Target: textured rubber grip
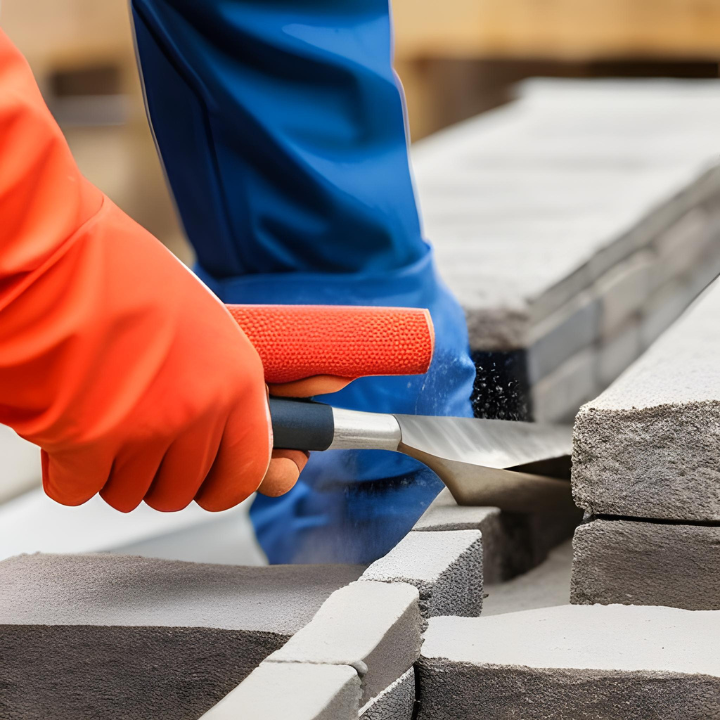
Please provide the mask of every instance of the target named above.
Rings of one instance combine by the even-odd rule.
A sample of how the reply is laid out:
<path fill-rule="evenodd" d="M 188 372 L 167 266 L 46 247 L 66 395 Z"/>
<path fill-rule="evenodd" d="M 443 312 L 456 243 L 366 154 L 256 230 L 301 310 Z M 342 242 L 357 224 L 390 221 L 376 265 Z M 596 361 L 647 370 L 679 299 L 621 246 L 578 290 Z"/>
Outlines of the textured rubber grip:
<path fill-rule="evenodd" d="M 245 305 L 227 305 L 228 309 L 258 351 L 264 365 L 266 382 L 274 384 L 290 382 L 320 375 L 328 375 L 345 378 L 380 375 L 408 375 L 425 373 L 429 369 L 434 349 L 434 333 L 429 311 L 422 309 L 331 306 Z"/>
<path fill-rule="evenodd" d="M 274 448 L 293 450 L 320 451 L 326 450 L 332 443 L 334 435 L 334 422 L 332 406 L 311 401 L 270 398 L 269 402 L 274 441 Z"/>

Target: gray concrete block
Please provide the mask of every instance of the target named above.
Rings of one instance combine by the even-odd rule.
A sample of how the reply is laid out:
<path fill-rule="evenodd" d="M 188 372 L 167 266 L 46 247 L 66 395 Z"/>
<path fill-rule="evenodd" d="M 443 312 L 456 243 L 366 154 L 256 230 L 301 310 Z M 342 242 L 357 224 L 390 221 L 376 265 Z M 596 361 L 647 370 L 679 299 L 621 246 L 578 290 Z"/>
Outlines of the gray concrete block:
<path fill-rule="evenodd" d="M 608 604 L 661 605 L 693 610 L 720 610 L 720 526 L 689 525 L 615 519 L 595 519 L 580 526 L 575 532 L 572 583 L 572 602 L 576 604 Z"/>
<path fill-rule="evenodd" d="M 108 555 L 57 556 L 35 555 L 15 557 L 0 563 L 0 687 L 0 716 L 5 720 L 121 718 L 125 720 L 198 717 L 243 680 L 266 656 L 279 648 L 309 620 L 332 592 L 357 578 L 361 570 L 353 566 L 281 566 L 260 568 L 197 564 Z"/>
<path fill-rule="evenodd" d="M 641 343 L 644 350 L 650 347 L 685 311 L 695 298 L 697 293 L 688 279 L 681 277 L 671 281 L 656 291 L 650 298 L 641 313 L 640 328 Z"/>
<path fill-rule="evenodd" d="M 631 258 L 614 267 L 594 284 L 594 292 L 600 301 L 600 316 L 598 337 L 603 340 L 613 337 L 646 303 L 650 294 L 650 283 L 651 271 L 654 267 L 653 256 L 648 250 L 635 253 Z"/>
<path fill-rule="evenodd" d="M 365 720 L 412 720 L 415 703 L 415 679 L 414 668 L 410 669 L 377 696 L 360 709 L 360 719 Z"/>
<path fill-rule="evenodd" d="M 534 385 L 531 390 L 534 417 L 537 421 L 550 422 L 566 422 L 572 420 L 580 407 L 597 394 L 599 388 L 596 374 L 597 356 L 595 348 L 588 348 L 564 363 L 553 372 Z"/>
<path fill-rule="evenodd" d="M 625 371 L 640 355 L 643 349 L 640 333 L 640 326 L 638 321 L 634 319 L 618 331 L 616 335 L 603 341 L 597 352 L 597 376 L 599 388 L 605 389 Z"/>
<path fill-rule="evenodd" d="M 342 665 L 325 665 L 294 663 L 262 663 L 242 683 L 202 716 L 203 720 L 357 720 L 360 695 L 360 680 L 354 668 Z"/>
<path fill-rule="evenodd" d="M 582 517 L 582 511 L 527 514 L 501 512 L 498 508 L 488 508 L 457 505 L 448 489 L 444 489 L 426 511 L 415 526 L 414 531 L 480 530 L 482 534 L 483 554 L 483 576 L 485 584 L 501 583 L 528 571 L 545 560 L 550 550 L 571 536 Z"/>
<path fill-rule="evenodd" d="M 357 670 L 362 680 L 362 704 L 366 703 L 407 671 L 413 664 L 419 654 L 422 619 L 419 610 L 417 589 L 405 583 L 385 583 L 364 581 L 354 583 L 333 593 L 322 606 L 311 622 L 293 636 L 287 643 L 268 658 L 269 662 L 293 662 L 349 665 Z"/>
<path fill-rule="evenodd" d="M 582 408 L 576 420 L 574 433 L 573 488 L 576 503 L 592 514 L 695 521 L 720 521 L 720 365 L 717 361 L 720 351 L 720 334 L 717 330 L 720 311 L 720 283 L 715 282 L 679 322 L 597 399 Z"/>
<path fill-rule="evenodd" d="M 386 555 L 371 564 L 361 577 L 362 580 L 390 583 L 407 583 L 418 588 L 421 615 L 425 618 L 441 615 L 478 616 L 481 612 L 483 588 L 483 552 L 481 531 L 473 530 L 460 530 L 456 531 L 411 532 Z"/>
<path fill-rule="evenodd" d="M 570 358 L 594 343 L 600 334 L 601 304 L 599 296 L 584 293 L 574 299 L 568 304 L 533 328 L 530 333 L 530 344 L 527 357 L 529 383 L 534 384 L 554 371 Z"/>
<path fill-rule="evenodd" d="M 419 682 L 420 711 L 417 720 L 503 720 L 516 717 L 525 720 L 615 720 L 619 717 L 697 720 L 720 717 L 720 612 L 692 612 L 668 608 L 621 606 L 567 606 L 477 618 L 432 618 L 416 670 Z"/>
<path fill-rule="evenodd" d="M 712 241 L 712 232 L 713 228 L 708 211 L 701 207 L 694 207 L 684 214 L 671 226 L 667 228 L 654 239 L 652 246 L 656 254 L 655 266 L 649 278 L 651 291 L 656 290 L 672 280 L 691 272 L 698 264 L 701 258 L 707 251 Z"/>

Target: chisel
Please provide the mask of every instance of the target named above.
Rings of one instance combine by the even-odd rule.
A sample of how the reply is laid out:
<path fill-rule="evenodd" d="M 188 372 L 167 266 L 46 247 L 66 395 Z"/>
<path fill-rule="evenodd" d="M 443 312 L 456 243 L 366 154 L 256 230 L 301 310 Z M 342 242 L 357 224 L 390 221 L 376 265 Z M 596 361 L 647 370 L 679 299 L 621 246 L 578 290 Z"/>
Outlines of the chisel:
<path fill-rule="evenodd" d="M 440 477 L 460 505 L 495 506 L 507 511 L 528 512 L 561 510 L 572 505 L 571 488 L 569 480 L 572 432 L 570 427 L 512 421 L 382 414 L 347 410 L 311 401 L 271 398 L 270 403 L 275 448 L 317 451 L 340 449 L 379 449 L 401 452 L 424 463 Z"/>

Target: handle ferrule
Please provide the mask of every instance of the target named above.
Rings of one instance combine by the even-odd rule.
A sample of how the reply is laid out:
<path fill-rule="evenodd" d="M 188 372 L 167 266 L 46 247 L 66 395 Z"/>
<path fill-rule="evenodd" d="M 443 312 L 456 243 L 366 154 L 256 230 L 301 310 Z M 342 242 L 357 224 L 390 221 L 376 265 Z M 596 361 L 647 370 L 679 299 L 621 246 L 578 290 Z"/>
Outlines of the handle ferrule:
<path fill-rule="evenodd" d="M 401 430 L 397 419 L 392 415 L 371 413 L 334 408 L 328 405 L 305 400 L 270 398 L 270 406 L 275 448 L 315 451 L 330 449 L 383 449 L 396 451 L 401 441 Z"/>

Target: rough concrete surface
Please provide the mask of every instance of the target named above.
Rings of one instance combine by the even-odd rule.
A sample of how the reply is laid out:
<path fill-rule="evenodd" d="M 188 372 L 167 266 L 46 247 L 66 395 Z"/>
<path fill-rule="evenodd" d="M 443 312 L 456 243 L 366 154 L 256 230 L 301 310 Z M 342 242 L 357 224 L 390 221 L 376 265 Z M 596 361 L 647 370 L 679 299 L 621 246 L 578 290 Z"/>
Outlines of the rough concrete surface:
<path fill-rule="evenodd" d="M 542 564 L 526 573 L 507 582 L 494 585 L 485 585 L 486 596 L 483 605 L 483 617 L 520 611 L 569 604 L 573 553 L 572 542 L 569 540 L 553 550 Z"/>
<path fill-rule="evenodd" d="M 574 427 L 573 486 L 576 502 L 593 514 L 698 521 L 720 521 L 720 378 L 718 318 L 720 314 L 720 283 L 716 281 L 680 321 L 604 393 L 581 410 Z"/>
<path fill-rule="evenodd" d="M 419 655 L 422 619 L 419 610 L 417 588 L 404 583 L 387 583 L 364 581 L 354 583 L 333 593 L 322 606 L 311 622 L 293 636 L 287 643 L 268 658 L 268 662 L 297 662 L 348 665 L 358 670 L 362 680 L 362 704 L 366 703 L 407 671 Z"/>
<path fill-rule="evenodd" d="M 358 705 L 360 697 L 360 680 L 355 670 L 349 666 L 294 663 L 261 663 L 240 685 L 202 716 L 202 720 L 285 720 L 356 720 L 358 716 Z"/>
<path fill-rule="evenodd" d="M 0 716 L 5 720 L 83 720 L 87 719 L 158 720 L 165 718 L 194 720 L 246 677 L 265 657 L 282 646 L 290 636 L 307 623 L 330 594 L 355 579 L 362 569 L 354 566 L 281 566 L 262 568 L 197 564 L 108 555 L 36 555 L 13 558 L 0 563 Z"/>
<path fill-rule="evenodd" d="M 411 668 L 387 688 L 360 709 L 360 719 L 365 720 L 412 720 L 415 703 L 415 694 L 416 690 L 414 669 Z"/>
<path fill-rule="evenodd" d="M 597 350 L 593 348 L 586 348 L 565 362 L 533 386 L 531 393 L 535 419 L 542 422 L 569 423 L 573 421 L 578 410 L 583 404 L 596 395 L 599 389 L 597 374 Z"/>
<path fill-rule="evenodd" d="M 641 605 L 662 605 L 693 610 L 720 610 L 720 526 L 687 525 L 612 519 L 596 519 L 581 525 L 575 532 L 571 601 L 576 604 L 611 603 Z"/>
<path fill-rule="evenodd" d="M 361 580 L 385 582 L 404 582 L 415 586 L 419 592 L 420 611 L 424 618 L 443 615 L 478 616 L 482 608 L 483 582 L 483 552 L 481 532 L 476 530 L 459 530 L 457 531 L 411 532 L 386 555 L 371 564 L 361 577 Z"/>
<path fill-rule="evenodd" d="M 432 618 L 417 668 L 421 703 L 418 720 L 463 720 L 521 718 L 525 720 L 616 720 L 620 718 L 707 720 L 720 718 L 720 612 L 692 612 L 668 608 L 620 606 L 565 606 L 482 618 Z"/>

